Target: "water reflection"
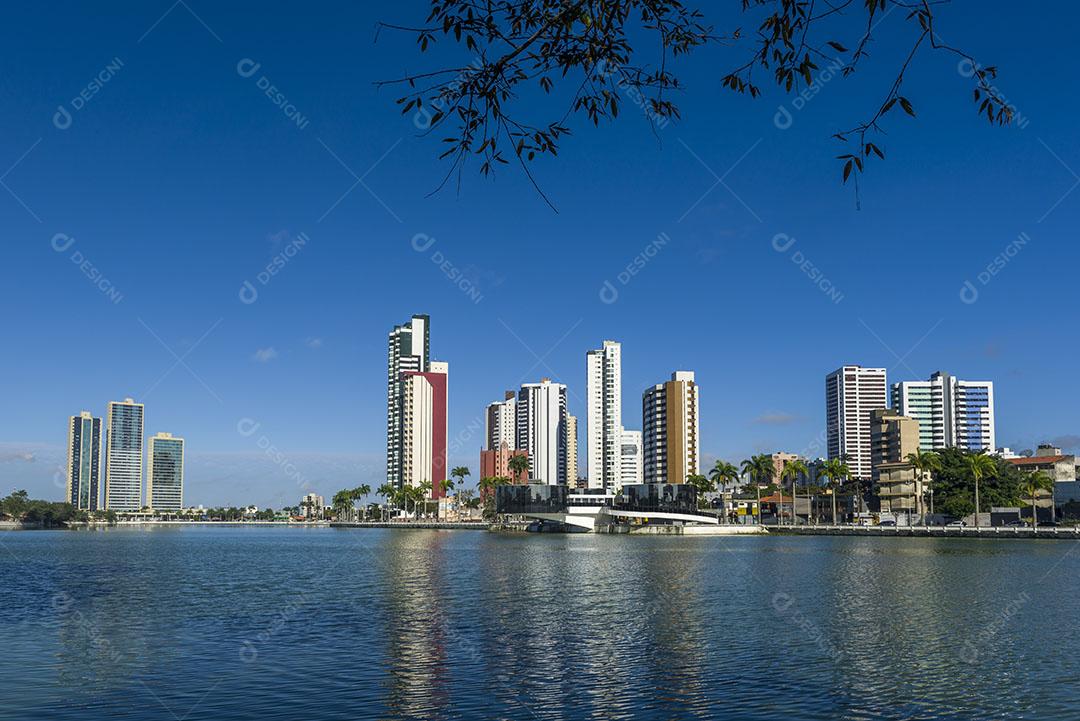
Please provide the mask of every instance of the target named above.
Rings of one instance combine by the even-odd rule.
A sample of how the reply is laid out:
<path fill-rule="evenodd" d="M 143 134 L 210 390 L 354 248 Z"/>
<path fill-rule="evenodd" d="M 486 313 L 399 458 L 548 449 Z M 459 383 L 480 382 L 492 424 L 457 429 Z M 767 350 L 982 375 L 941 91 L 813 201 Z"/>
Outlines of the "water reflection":
<path fill-rule="evenodd" d="M 1072 544 L 931 539 L 815 538 L 674 538 L 544 534 L 500 535 L 479 532 L 173 529 L 168 533 L 121 531 L 96 534 L 14 534 L 3 539 L 10 554 L 0 554 L 0 625 L 9 673 L 0 675 L 0 696 L 23 717 L 79 720 L 121 716 L 152 719 L 423 718 L 625 719 L 629 718 L 954 719 L 997 717 L 1072 717 L 1080 694 L 1067 680 L 1076 676 L 1075 599 L 1080 588 L 1080 554 L 1067 554 Z M 237 651 L 254 638 L 254 652 L 245 659 Z"/>

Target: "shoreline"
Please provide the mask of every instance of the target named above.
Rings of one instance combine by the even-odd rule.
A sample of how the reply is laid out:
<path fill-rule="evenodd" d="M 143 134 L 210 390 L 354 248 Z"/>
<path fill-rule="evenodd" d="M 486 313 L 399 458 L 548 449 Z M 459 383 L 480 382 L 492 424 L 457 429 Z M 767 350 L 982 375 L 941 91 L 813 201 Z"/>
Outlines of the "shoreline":
<path fill-rule="evenodd" d="M 891 537 L 1009 539 L 1023 538 L 1027 539 L 1074 540 L 1080 539 L 1080 526 L 1070 527 L 1042 527 L 1038 528 L 1002 526 L 981 527 L 961 526 L 957 527 L 935 526 L 880 526 L 828 525 L 812 526 L 767 526 L 770 534 L 789 535 L 869 536 L 880 537 Z"/>

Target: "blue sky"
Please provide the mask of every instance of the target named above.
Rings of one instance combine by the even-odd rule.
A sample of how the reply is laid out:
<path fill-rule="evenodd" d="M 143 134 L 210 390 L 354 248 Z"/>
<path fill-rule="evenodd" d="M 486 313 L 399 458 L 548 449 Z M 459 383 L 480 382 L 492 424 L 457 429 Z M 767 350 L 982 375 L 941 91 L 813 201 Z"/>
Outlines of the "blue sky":
<path fill-rule="evenodd" d="M 1073 274 L 1080 160 L 1072 79 L 1064 62 L 1073 23 L 1006 3 L 956 3 L 939 14 L 940 34 L 1001 70 L 997 85 L 1023 117 L 1014 127 L 994 128 L 975 116 L 971 87 L 952 56 L 925 53 L 915 61 L 904 87 L 919 116 L 889 118 L 886 154 L 862 180 L 860 209 L 840 178 L 832 132 L 856 124 L 881 98 L 914 32 L 898 13 L 882 22 L 872 55 L 852 78 L 831 77 L 801 109 L 772 89 L 755 102 L 720 90 L 720 77 L 742 57 L 736 47 L 708 48 L 682 64 L 681 120 L 656 133 L 629 103 L 616 123 L 596 129 L 576 119 L 556 161 L 537 161 L 534 173 L 559 210 L 554 214 L 512 168 L 491 181 L 467 170 L 461 185 L 429 196 L 445 170 L 436 138 L 424 138 L 374 82 L 436 65 L 415 53 L 411 39 L 385 32 L 374 42 L 375 21 L 416 23 L 426 15 L 427 3 L 310 3 L 268 9 L 257 3 L 145 2 L 5 7 L 0 39 L 8 57 L 0 94 L 3 99 L 0 210 L 7 250 L 0 272 L 7 352 L 0 355 L 0 485 L 55 499 L 67 416 L 84 408 L 103 415 L 107 401 L 132 396 L 146 403 L 147 434 L 166 430 L 188 439 L 188 503 L 296 503 L 302 483 L 328 495 L 342 486 L 378 482 L 384 470 L 386 332 L 418 311 L 432 315 L 432 355 L 451 364 L 451 461 L 477 467 L 482 407 L 519 383 L 550 376 L 570 385 L 571 410 L 582 416 L 586 350 L 609 338 L 623 342 L 624 425 L 640 428 L 640 391 L 678 369 L 695 369 L 702 387 L 703 452 L 736 461 L 759 450 L 814 451 L 823 428 L 823 377 L 842 363 L 887 366 L 891 381 L 925 377 L 935 370 L 996 382 L 998 443 L 1027 448 L 1046 438 L 1077 445 Z M 291 121 L 258 87 L 265 76 L 303 118 Z M 661 233 L 666 240 L 624 285 L 618 277 Z M 71 101 L 110 64 L 112 75 L 79 109 Z M 439 269 L 444 259 L 477 289 L 472 299 Z M 837 289 L 831 298 L 809 277 L 808 262 Z M 283 253 L 291 254 L 264 285 L 257 275 Z M 745 25 L 736 12 L 715 13 L 717 27 Z M 978 276 L 1004 252 L 1008 261 L 984 284 Z M 790 128 L 773 123 L 780 104 L 792 111 Z M 965 280 L 979 289 L 976 303 L 960 301 Z M 255 303 L 240 302 L 245 280 L 259 291 Z M 600 300 L 606 280 L 619 291 L 614 304 Z M 260 65 L 249 78 L 236 70 L 248 58 Z M 53 121 L 60 105 L 71 115 L 66 129 Z M 244 418 L 260 424 L 247 436 L 236 429 Z"/>

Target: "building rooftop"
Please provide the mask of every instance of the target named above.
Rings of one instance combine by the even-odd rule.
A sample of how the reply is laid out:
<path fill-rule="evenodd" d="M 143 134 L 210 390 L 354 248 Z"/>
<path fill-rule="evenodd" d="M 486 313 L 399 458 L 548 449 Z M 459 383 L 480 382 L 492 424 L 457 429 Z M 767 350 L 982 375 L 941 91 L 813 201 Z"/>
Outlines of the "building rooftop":
<path fill-rule="evenodd" d="M 1071 455 L 1054 455 L 1052 456 L 1037 456 L 1013 458 L 1005 459 L 1006 461 L 1015 465 L 1031 465 L 1047 463 L 1055 463 L 1076 457 Z"/>

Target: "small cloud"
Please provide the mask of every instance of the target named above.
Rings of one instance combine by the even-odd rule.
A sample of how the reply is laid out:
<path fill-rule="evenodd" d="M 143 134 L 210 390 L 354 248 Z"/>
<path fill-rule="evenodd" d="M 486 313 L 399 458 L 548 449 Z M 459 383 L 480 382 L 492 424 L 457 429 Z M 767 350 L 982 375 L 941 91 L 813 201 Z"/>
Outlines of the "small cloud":
<path fill-rule="evenodd" d="M 1067 450 L 1074 450 L 1080 448 L 1080 435 L 1070 434 L 1063 435 L 1053 438 L 1050 442 L 1053 446 Z"/>
<path fill-rule="evenodd" d="M 323 339 L 319 337 L 310 337 L 305 340 L 305 344 L 308 348 L 315 349 L 320 349 L 323 345 Z"/>
<path fill-rule="evenodd" d="M 36 459 L 34 453 L 27 451 L 0 451 L 0 463 L 5 462 L 22 462 L 33 463 Z"/>
<path fill-rule="evenodd" d="M 724 254 L 725 250 L 721 248 L 706 247 L 704 248 L 700 248 L 696 251 L 695 256 L 698 262 L 702 264 L 708 264 L 719 258 Z"/>
<path fill-rule="evenodd" d="M 266 348 L 262 348 L 257 350 L 252 357 L 253 360 L 260 363 L 266 363 L 272 360 L 278 356 L 278 353 L 274 347 L 268 347 Z"/>
<path fill-rule="evenodd" d="M 783 412 L 769 412 L 761 415 L 754 419 L 754 424 L 771 425 L 789 425 L 798 421 L 799 419 L 797 416 Z"/>

